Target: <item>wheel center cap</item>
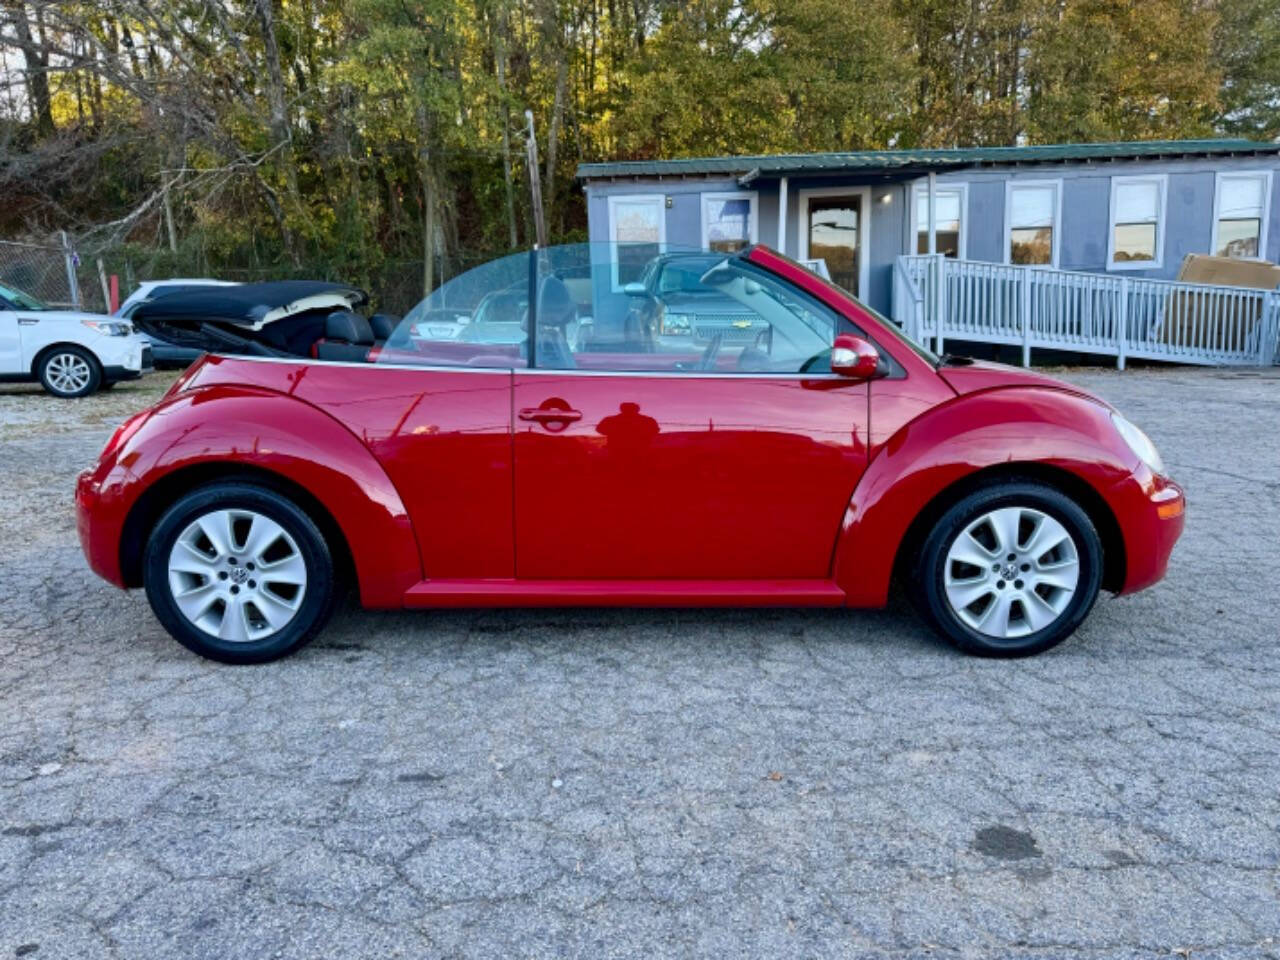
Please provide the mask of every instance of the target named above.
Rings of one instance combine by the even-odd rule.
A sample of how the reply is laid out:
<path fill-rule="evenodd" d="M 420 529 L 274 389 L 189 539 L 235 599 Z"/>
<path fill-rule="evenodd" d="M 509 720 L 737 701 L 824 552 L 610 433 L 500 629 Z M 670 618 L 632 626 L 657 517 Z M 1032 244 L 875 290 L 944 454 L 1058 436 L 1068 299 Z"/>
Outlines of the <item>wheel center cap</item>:
<path fill-rule="evenodd" d="M 243 567 L 237 566 L 231 570 L 230 577 L 232 583 L 239 585 L 244 584 L 249 578 L 249 573 L 247 569 Z"/>
<path fill-rule="evenodd" d="M 1012 580 L 1016 578 L 1018 571 L 1018 567 L 1016 563 L 1007 563 L 1003 568 L 1001 574 L 1002 578 L 1006 580 Z"/>

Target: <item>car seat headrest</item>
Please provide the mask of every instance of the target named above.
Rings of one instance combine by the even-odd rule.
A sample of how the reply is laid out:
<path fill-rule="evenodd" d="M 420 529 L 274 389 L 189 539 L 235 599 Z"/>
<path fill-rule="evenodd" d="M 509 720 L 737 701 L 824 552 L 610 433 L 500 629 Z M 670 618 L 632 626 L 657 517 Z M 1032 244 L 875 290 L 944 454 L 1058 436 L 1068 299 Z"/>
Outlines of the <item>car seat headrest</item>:
<path fill-rule="evenodd" d="M 343 341 L 356 344 L 372 344 L 375 338 L 369 321 L 361 315 L 345 310 L 336 310 L 327 315 L 325 322 L 325 335 L 326 339 Z"/>
<path fill-rule="evenodd" d="M 538 326 L 555 327 L 563 327 L 576 318 L 577 312 L 576 305 L 566 285 L 558 277 L 548 276 L 542 282 L 539 293 L 537 319 Z"/>
<path fill-rule="evenodd" d="M 386 313 L 374 313 L 367 319 L 373 332 L 375 340 L 385 341 L 391 337 L 401 320 L 399 316 Z"/>

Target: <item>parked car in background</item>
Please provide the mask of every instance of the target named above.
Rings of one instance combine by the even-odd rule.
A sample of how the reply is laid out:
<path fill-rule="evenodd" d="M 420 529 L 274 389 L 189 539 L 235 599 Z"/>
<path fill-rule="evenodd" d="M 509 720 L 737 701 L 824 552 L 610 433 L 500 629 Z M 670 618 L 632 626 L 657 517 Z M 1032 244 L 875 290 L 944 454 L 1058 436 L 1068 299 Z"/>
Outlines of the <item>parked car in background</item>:
<path fill-rule="evenodd" d="M 469 314 L 456 312 L 452 310 L 433 310 L 426 313 L 419 322 L 414 325 L 414 332 L 421 337 L 438 340 L 456 339 L 471 319 Z"/>
<path fill-rule="evenodd" d="M 725 344 L 753 344 L 768 331 L 769 325 L 753 311 L 701 282 L 702 275 L 724 259 L 723 255 L 680 252 L 662 254 L 651 260 L 638 281 L 624 285 L 624 292 L 634 299 L 634 309 L 643 323 L 650 326 L 660 343 L 675 346 L 684 343 L 704 347 L 716 336 Z"/>
<path fill-rule="evenodd" d="M 129 320 L 137 307 L 156 298 L 176 293 L 184 293 L 209 287 L 237 285 L 232 282 L 210 279 L 172 279 L 157 281 L 144 281 L 123 301 L 112 315 Z M 154 364 L 159 369 L 183 369 L 200 356 L 203 351 L 189 347 L 183 347 L 155 337 L 146 337 L 151 345 Z"/>
<path fill-rule="evenodd" d="M 268 661 L 299 648 L 320 630 L 349 579 L 366 608 L 608 605 L 882 607 L 896 578 L 909 589 L 929 623 L 961 649 L 988 656 L 1019 656 L 1044 651 L 1073 633 L 1103 589 L 1130 594 L 1160 580 L 1183 525 L 1184 498 L 1148 437 L 1105 402 L 1079 388 L 1031 371 L 934 355 L 840 288 L 763 246 L 708 256 L 692 297 L 734 301 L 768 332 L 752 343 L 660 343 L 628 321 L 632 297 L 618 288 L 617 252 L 583 245 L 509 256 L 453 278 L 429 297 L 423 309 L 500 295 L 466 333 L 495 327 L 491 340 L 426 342 L 401 328 L 380 339 L 359 313 L 360 291 L 323 285 L 263 284 L 221 304 L 163 298 L 137 311 L 138 324 L 213 351 L 180 377 L 159 403 L 124 422 L 77 484 L 77 528 L 91 568 L 120 588 L 144 587 L 157 618 L 178 641 L 204 656 L 230 662 Z M 587 349 L 568 344 L 565 329 L 580 316 L 580 303 L 563 278 L 576 263 L 592 271 L 594 333 Z"/>
<path fill-rule="evenodd" d="M 409 330 L 415 335 L 426 339 L 439 340 L 452 340 L 457 338 L 462 330 L 472 319 L 469 311 L 452 308 L 438 308 L 427 310 L 420 303 L 403 318 Z"/>
<path fill-rule="evenodd" d="M 49 394 L 65 398 L 85 396 L 101 388 L 107 388 L 122 380 L 135 379 L 153 368 L 151 350 L 146 338 L 136 334 L 129 322 L 100 314 L 56 309 L 13 287 L 0 285 L 0 381 L 38 381 Z"/>

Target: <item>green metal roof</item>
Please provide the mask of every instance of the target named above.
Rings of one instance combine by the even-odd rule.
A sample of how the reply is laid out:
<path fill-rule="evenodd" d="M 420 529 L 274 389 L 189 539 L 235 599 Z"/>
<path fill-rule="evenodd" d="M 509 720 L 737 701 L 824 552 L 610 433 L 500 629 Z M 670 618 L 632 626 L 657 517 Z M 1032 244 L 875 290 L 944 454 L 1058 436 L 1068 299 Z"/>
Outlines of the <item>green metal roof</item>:
<path fill-rule="evenodd" d="M 1098 160 L 1224 156 L 1243 154 L 1280 154 L 1280 143 L 1261 142 L 1238 139 L 1211 139 L 1203 140 L 1149 141 L 998 147 L 955 148 L 708 157 L 645 161 L 626 161 L 579 164 L 578 179 L 717 175 L 736 176 L 752 173 L 759 175 L 823 174 L 854 171 L 879 172 L 914 169 L 942 169 L 990 165 L 1025 164 Z"/>

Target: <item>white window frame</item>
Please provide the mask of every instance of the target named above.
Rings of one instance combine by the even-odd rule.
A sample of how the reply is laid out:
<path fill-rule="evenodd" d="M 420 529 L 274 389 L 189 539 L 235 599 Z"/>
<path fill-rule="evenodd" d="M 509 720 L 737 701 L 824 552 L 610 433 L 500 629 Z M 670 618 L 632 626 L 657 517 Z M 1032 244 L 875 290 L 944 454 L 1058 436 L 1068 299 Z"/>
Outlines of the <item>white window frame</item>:
<path fill-rule="evenodd" d="M 798 261 L 810 261 L 808 220 L 810 200 L 817 198 L 856 196 L 860 198 L 861 217 L 859 242 L 862 252 L 859 265 L 858 300 L 869 301 L 872 218 L 872 190 L 870 186 L 838 187 L 802 189 L 797 191 L 798 203 Z"/>
<path fill-rule="evenodd" d="M 1216 255 L 1219 245 L 1220 200 L 1224 181 L 1247 179 L 1252 180 L 1261 179 L 1263 183 L 1263 191 L 1258 248 L 1258 256 L 1251 258 L 1237 258 L 1245 260 L 1266 260 L 1271 206 L 1272 171 L 1256 169 L 1224 172 L 1218 172 L 1215 177 L 1215 189 L 1210 249 L 1209 254 Z"/>
<path fill-rule="evenodd" d="M 702 250 L 710 249 L 709 240 L 709 232 L 710 224 L 707 211 L 708 201 L 745 199 L 749 201 L 748 235 L 747 243 L 750 245 L 758 243 L 758 191 L 722 191 L 720 192 L 708 192 L 700 194 L 701 240 Z"/>
<path fill-rule="evenodd" d="M 1112 271 L 1143 270 L 1163 268 L 1167 213 L 1168 174 L 1148 174 L 1143 175 L 1112 176 L 1111 180 L 1109 208 L 1109 226 L 1107 252 L 1107 270 Z M 1117 195 L 1120 187 L 1127 184 L 1155 184 L 1157 188 L 1156 240 L 1153 261 L 1115 261 L 1115 239 L 1117 224 Z"/>
<path fill-rule="evenodd" d="M 1010 179 L 1005 181 L 1004 226 L 1004 264 L 1012 264 L 1011 254 L 1012 212 L 1012 196 L 1015 189 L 1030 187 L 1052 188 L 1055 192 L 1053 229 L 1052 233 L 1051 260 L 1046 266 L 1057 269 L 1059 265 L 1061 244 L 1063 179 L 1057 178 L 1032 180 Z"/>
<path fill-rule="evenodd" d="M 960 224 L 957 260 L 967 260 L 967 240 L 969 213 L 968 204 L 968 182 L 939 181 L 936 186 L 935 194 L 950 192 L 960 194 Z M 927 181 L 916 181 L 910 192 L 909 215 L 909 226 L 905 254 L 910 255 L 918 255 L 917 243 L 919 214 L 927 199 L 928 192 Z"/>
<path fill-rule="evenodd" d="M 666 196 L 662 194 L 616 194 L 608 197 L 608 239 L 611 262 L 611 287 L 614 292 L 619 292 L 622 288 L 619 277 L 618 242 L 616 238 L 616 209 L 618 204 L 650 203 L 656 206 L 659 212 L 658 223 L 658 241 L 659 253 L 666 250 Z"/>

